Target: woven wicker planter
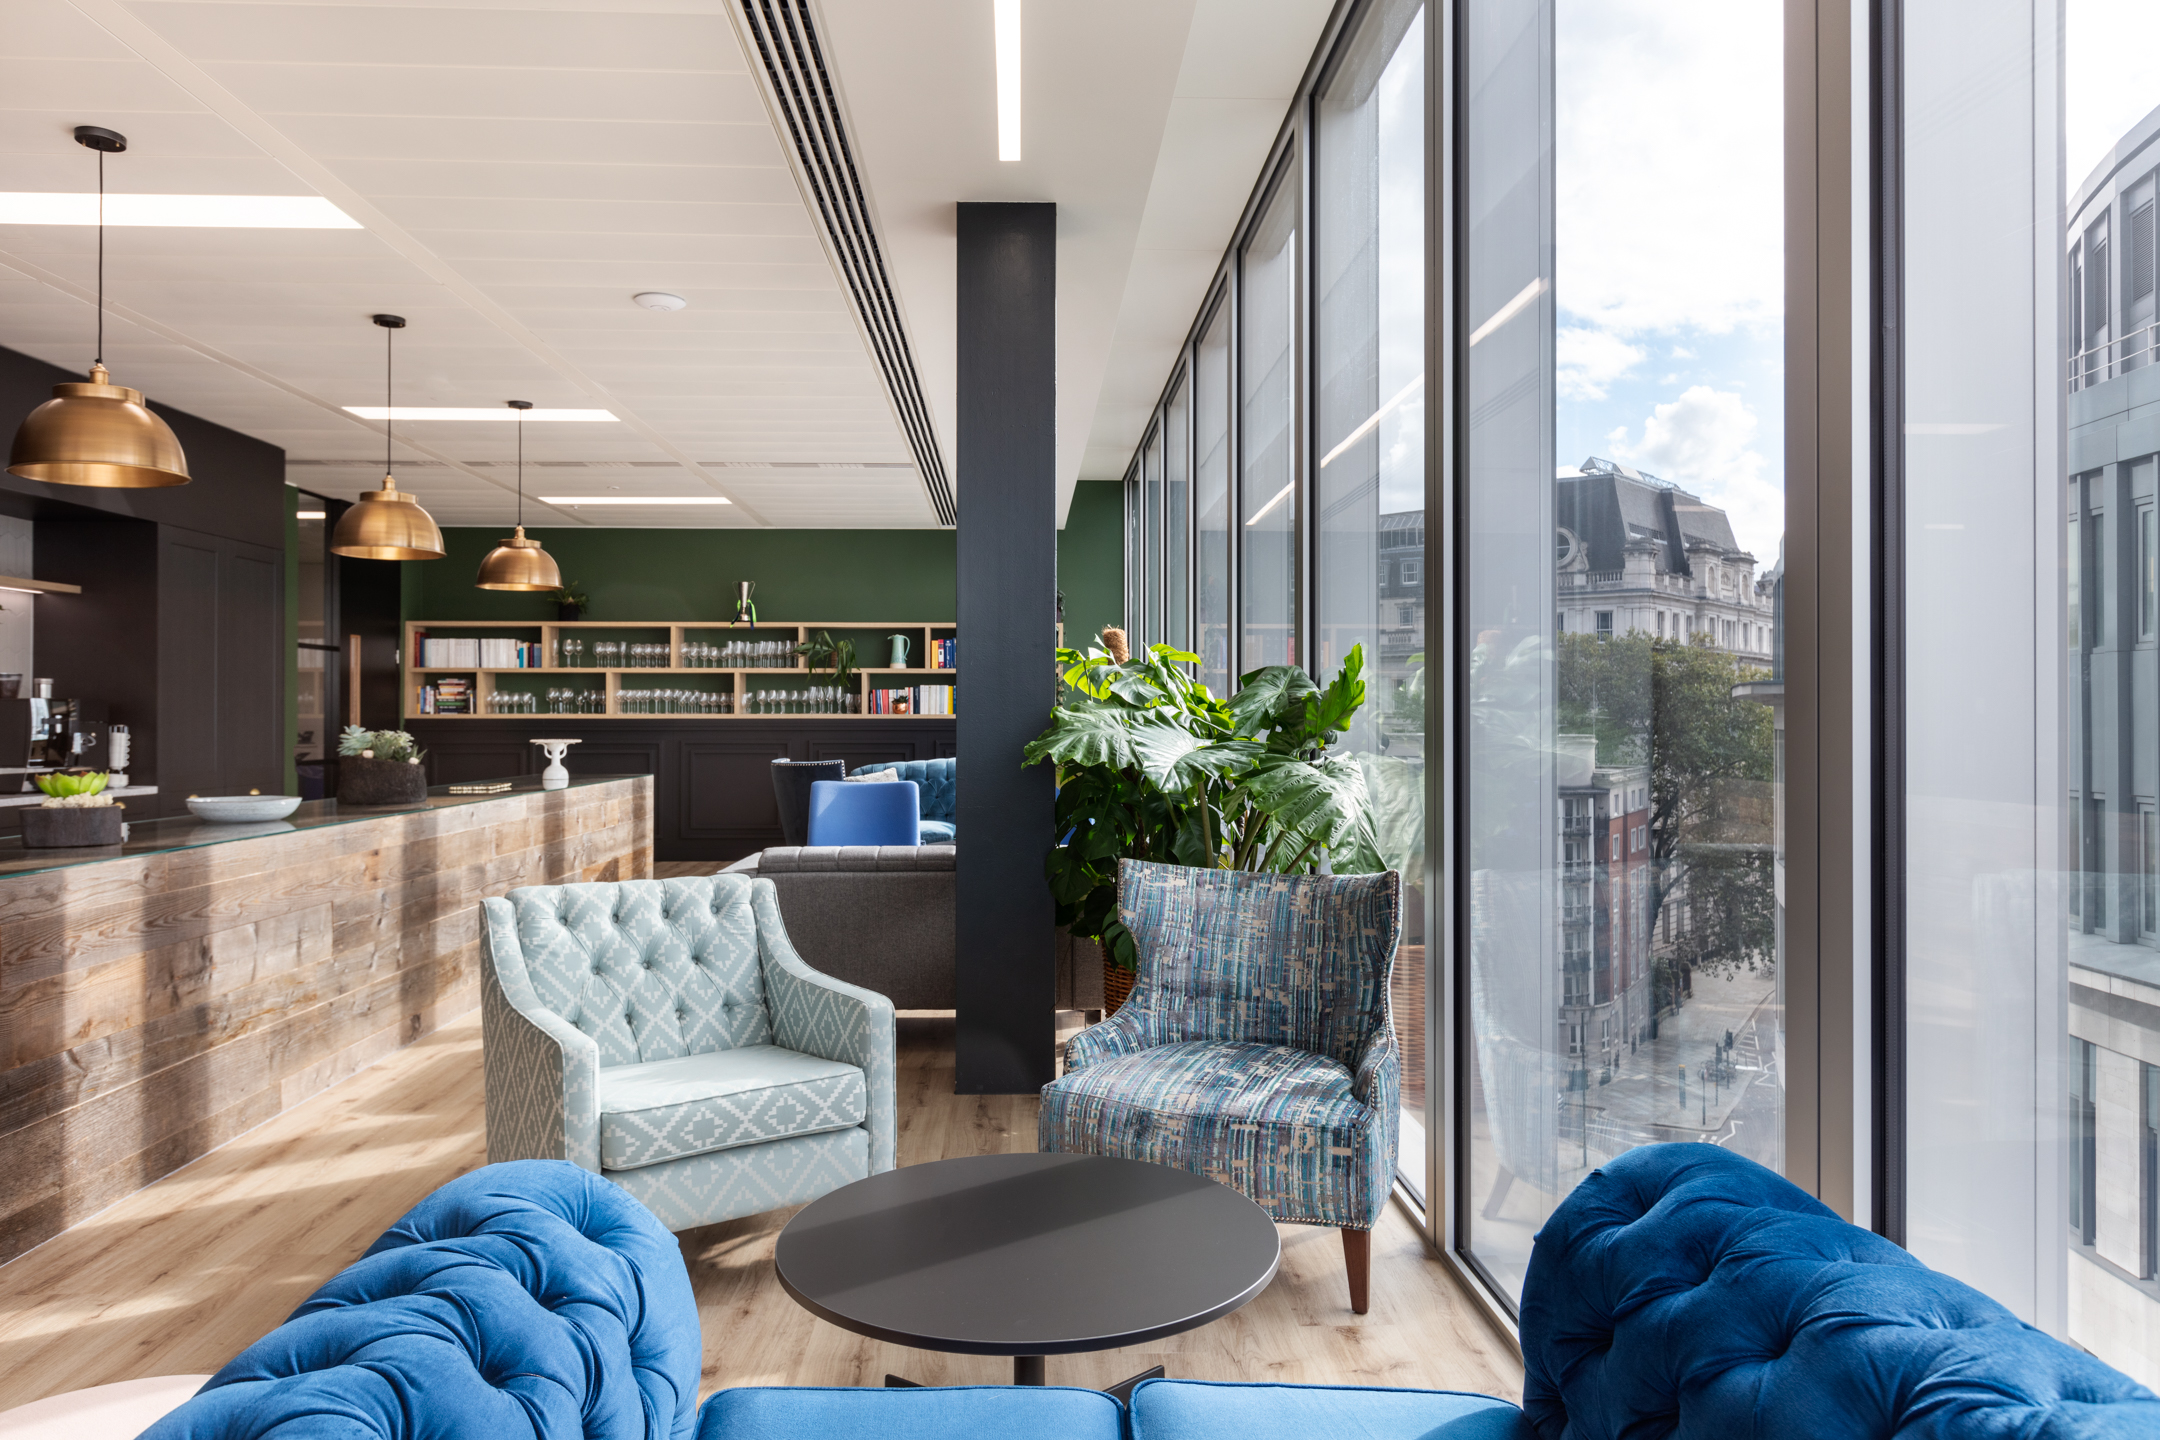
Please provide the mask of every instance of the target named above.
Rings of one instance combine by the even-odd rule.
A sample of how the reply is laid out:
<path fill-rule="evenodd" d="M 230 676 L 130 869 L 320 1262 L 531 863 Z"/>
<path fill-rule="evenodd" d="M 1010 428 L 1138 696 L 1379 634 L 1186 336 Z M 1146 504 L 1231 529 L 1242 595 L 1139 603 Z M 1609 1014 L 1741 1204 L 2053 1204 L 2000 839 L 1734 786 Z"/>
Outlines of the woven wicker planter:
<path fill-rule="evenodd" d="M 337 800 L 343 806 L 403 806 L 424 803 L 427 797 L 427 781 L 424 767 L 418 764 L 357 756 L 340 758 Z"/>
<path fill-rule="evenodd" d="M 1104 1018 L 1107 1019 L 1118 1011 L 1129 997 L 1135 978 L 1135 972 L 1107 963 L 1103 967 Z"/>
<path fill-rule="evenodd" d="M 21 809 L 22 840 L 24 847 L 34 849 L 118 845 L 123 839 L 124 807 L 115 804 L 104 806 L 46 808 L 40 805 Z"/>

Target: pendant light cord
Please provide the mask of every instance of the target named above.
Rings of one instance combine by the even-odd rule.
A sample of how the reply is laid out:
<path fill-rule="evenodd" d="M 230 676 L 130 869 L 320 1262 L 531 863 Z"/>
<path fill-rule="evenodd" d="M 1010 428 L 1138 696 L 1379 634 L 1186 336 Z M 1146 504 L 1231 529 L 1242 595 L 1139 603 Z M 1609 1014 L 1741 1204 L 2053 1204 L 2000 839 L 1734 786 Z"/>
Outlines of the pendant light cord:
<path fill-rule="evenodd" d="M 102 365 L 103 313 L 103 289 L 105 238 L 105 151 L 98 150 L 98 175 L 99 191 L 98 214 L 97 289 L 97 335 L 95 365 Z"/>
<path fill-rule="evenodd" d="M 522 437 L 523 409 L 517 412 L 516 428 L 517 446 L 517 491 L 518 495 L 517 514 L 517 529 L 522 531 Z"/>
<path fill-rule="evenodd" d="M 386 327 L 386 389 L 385 422 L 386 455 L 385 470 L 386 476 L 393 472 L 392 434 L 394 425 L 393 410 L 394 387 L 393 382 L 394 328 Z"/>

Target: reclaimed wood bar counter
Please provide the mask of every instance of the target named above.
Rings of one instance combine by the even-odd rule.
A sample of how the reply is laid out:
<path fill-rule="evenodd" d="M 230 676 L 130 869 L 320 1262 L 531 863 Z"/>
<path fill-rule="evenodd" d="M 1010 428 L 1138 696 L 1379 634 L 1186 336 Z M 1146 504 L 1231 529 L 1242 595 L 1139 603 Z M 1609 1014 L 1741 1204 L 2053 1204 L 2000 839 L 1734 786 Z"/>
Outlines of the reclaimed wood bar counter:
<path fill-rule="evenodd" d="M 342 811 L 332 801 L 303 804 L 289 822 L 213 826 L 189 817 L 134 823 L 126 844 L 95 850 L 25 850 L 17 838 L 0 841 L 0 1263 L 478 1005 L 478 901 L 522 885 L 649 877 L 652 863 L 652 779 L 648 776 L 587 776 L 551 792 L 528 776 L 505 794 L 460 797 L 433 790 L 425 807 Z"/>

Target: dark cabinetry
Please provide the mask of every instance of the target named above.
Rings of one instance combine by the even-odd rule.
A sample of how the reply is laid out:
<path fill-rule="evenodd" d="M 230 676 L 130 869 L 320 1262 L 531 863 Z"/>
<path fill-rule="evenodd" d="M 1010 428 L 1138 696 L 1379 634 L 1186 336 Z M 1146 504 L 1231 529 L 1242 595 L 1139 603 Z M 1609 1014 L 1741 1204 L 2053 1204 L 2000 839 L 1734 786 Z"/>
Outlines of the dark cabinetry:
<path fill-rule="evenodd" d="M 955 754 L 955 723 L 951 718 L 897 717 L 889 722 L 859 718 L 609 720 L 568 716 L 507 719 L 413 719 L 404 724 L 424 748 L 431 785 L 534 775 L 545 766 L 531 737 L 579 738 L 564 762 L 573 775 L 653 774 L 656 860 L 728 862 L 782 841 L 768 767 L 773 759 L 841 759 L 851 766 L 949 756 Z"/>
<path fill-rule="evenodd" d="M 158 574 L 159 616 L 158 759 L 161 811 L 178 814 L 189 794 L 281 793 L 284 788 L 282 733 L 284 726 L 284 598 L 282 553 L 238 541 L 161 526 Z"/>

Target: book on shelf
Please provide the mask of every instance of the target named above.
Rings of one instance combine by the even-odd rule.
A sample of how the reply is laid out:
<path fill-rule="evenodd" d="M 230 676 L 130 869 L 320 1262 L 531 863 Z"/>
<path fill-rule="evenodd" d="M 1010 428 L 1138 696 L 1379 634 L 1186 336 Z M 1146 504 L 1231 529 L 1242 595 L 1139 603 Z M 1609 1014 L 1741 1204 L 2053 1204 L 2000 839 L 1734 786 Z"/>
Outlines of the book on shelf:
<path fill-rule="evenodd" d="M 420 694 L 420 714 L 425 715 L 469 715 L 473 713 L 472 682 L 456 677 L 446 677 L 423 685 Z"/>
<path fill-rule="evenodd" d="M 957 636 L 952 637 L 933 638 L 930 643 L 929 668 L 943 670 L 957 670 Z"/>
<path fill-rule="evenodd" d="M 536 642 L 526 642 L 504 637 L 472 637 L 426 638 L 423 632 L 415 632 L 419 651 L 419 665 L 423 668 L 469 668 L 506 669 L 541 668 L 542 647 Z"/>
<path fill-rule="evenodd" d="M 875 715 L 951 715 L 955 713 L 954 704 L 955 687 L 948 685 L 928 685 L 873 689 L 870 693 L 867 713 Z"/>

